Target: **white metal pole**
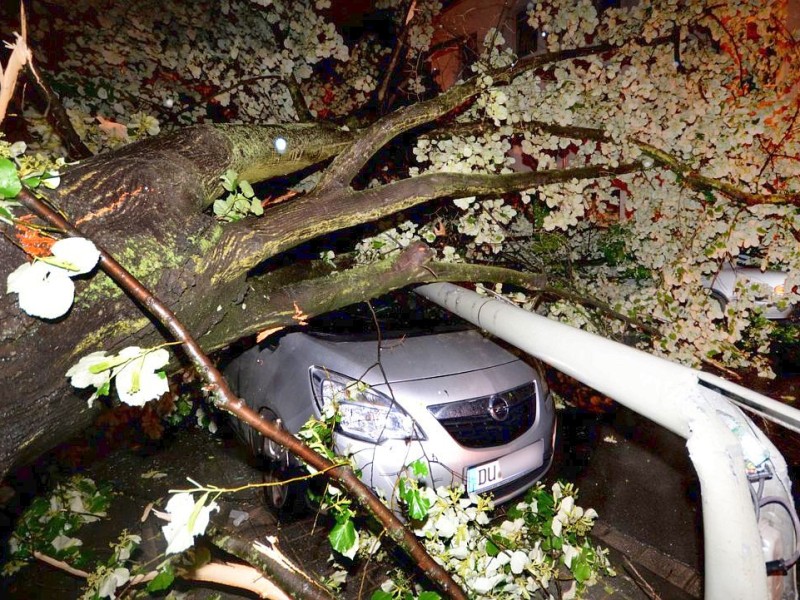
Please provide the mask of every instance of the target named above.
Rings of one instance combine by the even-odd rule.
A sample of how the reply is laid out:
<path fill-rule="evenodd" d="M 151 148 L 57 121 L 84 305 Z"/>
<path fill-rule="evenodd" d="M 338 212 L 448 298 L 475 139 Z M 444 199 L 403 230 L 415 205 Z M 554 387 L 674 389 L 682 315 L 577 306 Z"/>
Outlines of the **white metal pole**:
<path fill-rule="evenodd" d="M 720 409 L 728 418 L 754 426 L 747 417 L 720 394 L 699 384 L 697 371 L 524 310 L 510 303 L 481 296 L 470 290 L 446 283 L 435 283 L 416 288 L 416 292 L 513 345 L 616 400 L 629 408 L 687 439 L 687 447 L 701 483 L 705 546 L 705 596 L 710 599 L 765 599 L 769 597 L 762 544 L 745 469 L 745 460 L 740 440 L 720 415 Z M 785 473 L 785 462 L 775 448 L 761 436 L 779 470 Z M 751 403 L 763 399 L 772 407 L 773 400 L 747 390 Z M 788 494 L 790 481 L 781 487 Z"/>

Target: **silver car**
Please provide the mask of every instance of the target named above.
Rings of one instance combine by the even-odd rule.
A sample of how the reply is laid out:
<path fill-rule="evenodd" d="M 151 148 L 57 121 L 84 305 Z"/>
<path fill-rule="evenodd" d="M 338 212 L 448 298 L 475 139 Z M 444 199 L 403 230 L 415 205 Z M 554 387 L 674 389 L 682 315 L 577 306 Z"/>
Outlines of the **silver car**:
<path fill-rule="evenodd" d="M 335 401 L 340 418 L 333 436 L 337 453 L 353 456 L 365 483 L 391 501 L 397 478 L 407 465 L 421 458 L 430 466 L 429 486 L 464 485 L 468 492 L 491 493 L 499 503 L 521 494 L 542 477 L 551 464 L 555 437 L 555 407 L 540 368 L 530 366 L 462 322 L 414 295 L 401 295 L 374 303 L 376 319 L 365 303 L 313 320 L 306 329 L 284 333 L 246 351 L 231 361 L 224 372 L 238 394 L 265 419 L 274 420 L 294 435 L 311 416 L 319 418 L 329 402 Z M 294 458 L 246 425 L 236 422 L 234 426 L 253 451 L 266 460 L 269 477 L 276 480 L 290 476 L 299 465 Z M 301 493 L 288 486 L 268 487 L 267 502 L 277 508 L 291 506 Z M 380 337 L 374 324 L 380 323 Z"/>
<path fill-rule="evenodd" d="M 762 291 L 764 299 L 756 302 L 763 309 L 764 318 L 775 320 L 787 319 L 792 315 L 794 306 L 790 305 L 782 297 L 787 295 L 785 284 L 787 277 L 787 272 L 776 270 L 762 270 L 756 267 L 745 266 L 726 261 L 715 275 L 704 283 L 711 291 L 712 298 L 716 300 L 724 311 L 727 304 L 737 297 L 737 285 L 750 283 L 759 285 Z"/>

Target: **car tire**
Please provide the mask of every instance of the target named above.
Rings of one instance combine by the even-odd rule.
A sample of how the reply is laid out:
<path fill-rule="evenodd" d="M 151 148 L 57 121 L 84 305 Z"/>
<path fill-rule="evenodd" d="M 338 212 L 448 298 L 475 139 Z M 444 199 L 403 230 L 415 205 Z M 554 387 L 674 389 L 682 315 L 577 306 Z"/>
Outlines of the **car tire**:
<path fill-rule="evenodd" d="M 265 437 L 259 436 L 261 441 L 257 448 L 257 452 L 264 460 L 262 468 L 263 473 L 262 480 L 267 485 L 263 487 L 264 500 L 268 507 L 277 514 L 285 516 L 298 515 L 305 513 L 307 484 L 306 480 L 287 482 L 304 474 L 300 468 L 290 466 L 288 453 L 276 443 Z M 281 419 L 269 407 L 262 407 L 259 411 L 261 418 L 270 422 L 285 430 Z"/>
<path fill-rule="evenodd" d="M 303 474 L 298 470 L 283 469 L 273 463 L 267 466 L 263 474 L 263 482 L 272 484 L 264 487 L 264 501 L 272 511 L 281 516 L 301 516 L 308 512 L 308 503 L 306 499 L 307 484 L 305 480 L 288 482 L 287 481 Z"/>

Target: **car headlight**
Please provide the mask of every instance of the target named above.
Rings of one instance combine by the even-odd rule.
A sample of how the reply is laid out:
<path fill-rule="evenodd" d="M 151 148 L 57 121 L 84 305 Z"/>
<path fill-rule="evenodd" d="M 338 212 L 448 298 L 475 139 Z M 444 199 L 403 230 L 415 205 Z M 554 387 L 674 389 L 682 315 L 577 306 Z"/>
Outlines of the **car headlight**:
<path fill-rule="evenodd" d="M 361 382 L 318 367 L 311 367 L 312 390 L 319 410 L 324 413 L 327 407 L 333 406 L 337 409 L 339 417 L 336 427 L 338 431 L 351 437 L 374 443 L 390 439 L 402 439 L 415 440 L 423 438 L 411 417 L 392 399 Z"/>

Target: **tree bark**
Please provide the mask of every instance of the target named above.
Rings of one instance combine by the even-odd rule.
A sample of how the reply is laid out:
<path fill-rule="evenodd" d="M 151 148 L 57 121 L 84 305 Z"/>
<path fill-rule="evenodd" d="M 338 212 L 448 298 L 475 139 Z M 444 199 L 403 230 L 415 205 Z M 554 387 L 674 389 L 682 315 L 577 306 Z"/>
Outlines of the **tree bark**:
<path fill-rule="evenodd" d="M 223 315 L 215 309 L 221 304 L 227 308 L 244 287 L 246 270 L 218 286 L 212 279 L 213 268 L 206 263 L 208 255 L 223 238 L 223 226 L 203 210 L 220 193 L 219 176 L 231 168 L 254 181 L 300 169 L 328 158 L 350 142 L 351 134 L 324 126 L 292 126 L 197 126 L 125 147 L 119 151 L 91 158 L 65 172 L 59 189 L 48 195 L 48 200 L 83 231 L 108 249 L 128 270 L 176 310 L 193 332 L 204 332 Z M 100 349 L 112 351 L 128 345 L 153 346 L 161 341 L 160 331 L 131 300 L 101 272 L 77 280 L 76 301 L 67 316 L 51 322 L 29 317 L 19 309 L 14 293 L 0 296 L 0 411 L 0 474 L 4 475 L 13 465 L 26 462 L 89 425 L 95 412 L 69 387 L 65 371 L 85 354 Z M 4 240 L 0 245 L 0 277 L 2 281 L 29 257 L 13 242 L 15 230 L 3 225 Z M 233 264 L 250 264 L 239 256 L 243 250 L 232 245 L 214 255 Z M 276 153 L 273 141 L 278 135 L 289 141 L 286 154 Z"/>

